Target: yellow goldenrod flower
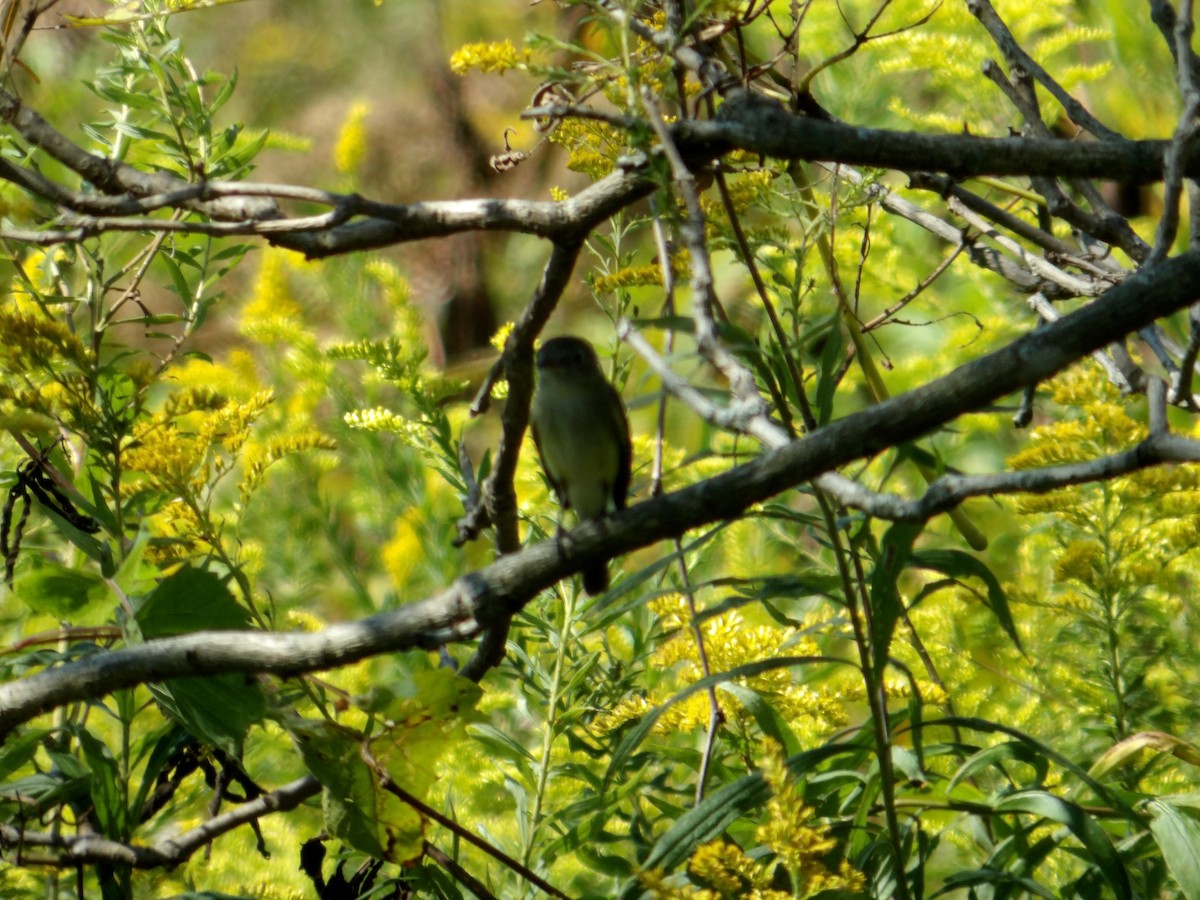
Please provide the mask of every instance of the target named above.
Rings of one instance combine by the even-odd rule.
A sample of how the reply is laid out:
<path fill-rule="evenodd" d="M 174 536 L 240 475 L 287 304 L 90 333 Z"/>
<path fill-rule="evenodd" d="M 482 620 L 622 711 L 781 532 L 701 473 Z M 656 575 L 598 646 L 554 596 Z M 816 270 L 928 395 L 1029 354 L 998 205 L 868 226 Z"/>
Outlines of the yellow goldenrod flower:
<path fill-rule="evenodd" d="M 349 175 L 357 170 L 365 154 L 367 145 L 365 122 L 370 107 L 364 102 L 357 102 L 352 105 L 339 133 L 334 152 L 335 167 L 338 172 Z"/>
<path fill-rule="evenodd" d="M 511 41 L 507 39 L 501 42 L 481 42 L 464 45 L 451 56 L 449 63 L 452 72 L 461 76 L 474 68 L 484 73 L 502 72 L 521 66 L 528 60 L 530 54 L 527 50 L 519 54 Z"/>

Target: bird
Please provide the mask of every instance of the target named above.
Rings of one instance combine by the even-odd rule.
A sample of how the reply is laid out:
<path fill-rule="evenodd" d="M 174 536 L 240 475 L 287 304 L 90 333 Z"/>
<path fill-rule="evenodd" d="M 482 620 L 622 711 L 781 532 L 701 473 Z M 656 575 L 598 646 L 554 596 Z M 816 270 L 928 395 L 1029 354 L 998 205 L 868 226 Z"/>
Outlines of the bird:
<path fill-rule="evenodd" d="M 601 520 L 611 512 L 625 509 L 631 475 L 632 451 L 627 415 L 620 395 L 604 375 L 593 347 L 585 339 L 564 335 L 545 341 L 536 354 L 537 382 L 531 407 L 532 436 L 543 468 L 563 511 L 573 509 L 579 522 Z M 610 584 L 607 561 L 601 561 L 582 570 L 583 589 L 592 596 L 605 592 Z M 557 537 L 561 543 L 562 521 L 560 514 Z"/>

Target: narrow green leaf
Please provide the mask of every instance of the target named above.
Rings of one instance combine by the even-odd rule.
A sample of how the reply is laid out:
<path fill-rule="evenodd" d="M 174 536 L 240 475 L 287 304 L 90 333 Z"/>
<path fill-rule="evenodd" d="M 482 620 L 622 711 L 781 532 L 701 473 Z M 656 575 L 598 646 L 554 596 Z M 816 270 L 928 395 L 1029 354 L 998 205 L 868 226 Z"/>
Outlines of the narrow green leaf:
<path fill-rule="evenodd" d="M 1005 734 L 1027 745 L 1040 755 L 1062 767 L 1077 778 L 1105 803 L 1113 807 L 1130 822 L 1140 824 L 1143 819 L 1132 807 L 1122 792 L 1112 790 L 1068 757 L 1046 744 L 1013 727 L 983 718 L 960 716 L 946 716 L 924 723 L 929 727 L 940 725 L 961 727 L 985 733 Z"/>
<path fill-rule="evenodd" d="M 1007 597 L 994 573 L 978 558 L 963 551 L 939 549 L 919 551 L 913 554 L 910 564 L 915 567 L 934 570 L 955 578 L 975 577 L 983 581 L 987 589 L 988 605 L 998 621 L 1018 649 L 1023 651 L 1009 607 Z"/>
<path fill-rule="evenodd" d="M 799 752 L 800 742 L 785 720 L 765 696 L 757 691 L 741 685 L 726 682 L 717 688 L 722 692 L 730 695 L 753 717 L 763 734 L 779 743 L 783 749 L 784 753 L 790 756 Z"/>
<path fill-rule="evenodd" d="M 138 756 L 139 761 L 144 757 L 146 762 L 142 771 L 140 785 L 130 805 L 131 815 L 137 820 L 140 816 L 148 798 L 157 785 L 157 781 L 167 762 L 186 744 L 195 739 L 177 722 L 169 722 L 142 739 Z"/>
<path fill-rule="evenodd" d="M 752 677 L 763 672 L 779 668 L 817 663 L 825 663 L 854 666 L 853 664 L 835 657 L 817 656 L 787 656 L 748 663 L 725 672 L 715 673 L 688 686 L 663 703 L 647 712 L 624 736 L 613 752 L 605 778 L 607 783 L 623 767 L 627 759 L 649 734 L 660 717 L 673 705 L 698 692 L 741 677 Z"/>
<path fill-rule="evenodd" d="M 105 837 L 121 841 L 127 840 L 129 836 L 129 819 L 120 784 L 121 776 L 117 763 L 111 751 L 92 734 L 81 728 L 76 735 L 84 755 L 89 773 L 89 790 L 95 815 L 97 830 Z"/>
<path fill-rule="evenodd" d="M 108 574 L 115 568 L 111 549 L 107 543 L 98 539 L 91 533 L 84 531 L 49 507 L 39 505 L 39 509 L 54 525 L 58 532 L 91 559 L 100 564 L 103 571 Z M 80 503 L 77 510 L 88 516 L 90 509 L 86 503 Z"/>
<path fill-rule="evenodd" d="M 877 673 L 881 673 L 886 665 L 894 630 L 903 608 L 903 602 L 897 587 L 897 580 L 907 564 L 912 553 L 912 545 L 923 528 L 923 523 L 897 522 L 888 529 L 881 540 L 880 555 L 871 577 L 870 601 L 871 605 L 871 635 L 873 666 Z"/>
<path fill-rule="evenodd" d="M 1177 883 L 1187 900 L 1200 900 L 1200 823 L 1192 813 L 1160 800 L 1150 800 L 1147 806 L 1153 817 L 1150 823 L 1150 830 L 1162 853 L 1170 873 Z"/>
<path fill-rule="evenodd" d="M 1034 895 L 1052 900 L 1058 895 L 1031 879 L 1016 876 L 1004 871 L 985 867 L 954 872 L 945 878 L 943 886 L 932 894 L 928 895 L 930 899 L 984 885 L 1005 886 L 1017 887 Z"/>
<path fill-rule="evenodd" d="M 947 788 L 947 793 L 951 792 L 961 782 L 976 775 L 981 770 L 995 766 L 1000 767 L 1005 761 L 1015 761 L 1033 767 L 1036 775 L 1035 786 L 1041 786 L 1047 777 L 1049 766 L 1048 760 L 1028 744 L 1017 741 L 1010 741 L 988 747 L 971 756 L 958 770 L 951 779 Z"/>
<path fill-rule="evenodd" d="M 1043 791 L 1023 791 L 1000 799 L 994 806 L 995 811 L 1002 813 L 1020 812 L 1039 816 L 1059 823 L 1068 828 L 1089 852 L 1093 861 L 1112 887 L 1118 898 L 1132 898 L 1132 888 L 1124 865 L 1106 834 L 1099 824 L 1078 805 Z"/>
<path fill-rule="evenodd" d="M 823 332 L 827 334 L 819 365 L 816 395 L 818 425 L 824 425 L 831 421 L 833 413 L 833 404 L 838 384 L 836 377 L 845 359 L 845 336 L 837 316 L 833 316 L 825 321 Z"/>
<path fill-rule="evenodd" d="M 176 294 L 186 305 L 192 301 L 193 293 L 183 273 L 179 263 L 172 255 L 163 253 L 158 257 L 166 268 L 171 279 Z"/>
<path fill-rule="evenodd" d="M 759 773 L 753 773 L 723 787 L 707 796 L 698 804 L 677 818 L 673 825 L 659 838 L 639 868 L 643 870 L 661 869 L 670 872 L 690 858 L 696 847 L 720 836 L 737 819 L 759 808 L 769 797 L 770 789 Z M 803 778 L 825 761 L 843 754 L 860 752 L 860 746 L 849 744 L 831 744 L 790 757 L 787 762 L 790 772 L 798 778 Z M 628 884 L 620 896 L 624 900 L 639 897 L 642 889 L 640 882 L 635 881 Z"/>
<path fill-rule="evenodd" d="M 217 91 L 209 105 L 208 111 L 210 115 L 215 115 L 225 103 L 229 100 L 237 86 L 238 78 L 238 70 L 234 68 L 227 79 L 225 79 Z"/>

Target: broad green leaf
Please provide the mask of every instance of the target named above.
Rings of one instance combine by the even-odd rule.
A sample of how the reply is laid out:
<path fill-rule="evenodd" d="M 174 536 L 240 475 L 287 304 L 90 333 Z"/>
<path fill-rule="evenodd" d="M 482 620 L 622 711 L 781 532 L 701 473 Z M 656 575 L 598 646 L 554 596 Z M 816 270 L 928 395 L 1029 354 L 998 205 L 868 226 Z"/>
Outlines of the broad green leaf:
<path fill-rule="evenodd" d="M 258 683 L 244 674 L 231 674 L 193 678 L 177 678 L 165 683 L 150 684 L 151 691 L 162 707 L 194 736 L 236 758 L 241 756 L 243 742 L 250 727 L 263 720 L 267 710 L 266 702 Z"/>
<path fill-rule="evenodd" d="M 39 729 L 27 732 L 11 738 L 4 742 L 3 748 L 0 752 L 0 783 L 7 779 L 31 760 L 45 738 L 54 733 L 48 730 Z"/>
<path fill-rule="evenodd" d="M 136 619 L 143 636 L 146 640 L 208 630 L 241 630 L 249 627 L 249 614 L 236 600 L 228 588 L 226 580 L 208 570 L 186 565 L 168 576 L 137 606 Z"/>
<path fill-rule="evenodd" d="M 242 744 L 249 727 L 262 719 L 266 711 L 265 699 L 257 682 L 240 673 L 199 678 L 181 678 L 150 686 L 156 698 L 171 715 L 194 735 L 234 756 L 240 755 Z M 224 580 L 211 571 L 185 566 L 164 579 L 139 605 L 135 618 L 142 637 L 147 640 L 207 630 L 237 630 L 249 627 L 248 612 L 237 603 Z"/>
<path fill-rule="evenodd" d="M 366 855 L 402 863 L 418 857 L 424 842 L 423 820 L 414 809 L 383 789 L 361 754 L 361 742 L 353 735 L 324 722 L 299 722 L 293 719 L 287 723 L 310 771 L 323 784 L 322 805 L 327 827 L 332 834 Z"/>
<path fill-rule="evenodd" d="M 292 718 L 286 723 L 310 771 L 323 786 L 322 806 L 330 832 L 362 852 L 381 859 L 385 854 L 375 826 L 374 780 L 360 753 L 360 742 L 328 722 L 300 721 Z"/>
<path fill-rule="evenodd" d="M 27 565 L 21 568 L 15 580 L 13 593 L 34 612 L 46 614 L 75 625 L 100 625 L 108 619 L 114 606 L 114 599 L 103 579 L 94 572 L 71 569 L 39 556 L 31 556 Z"/>
<path fill-rule="evenodd" d="M 458 675 L 447 667 L 416 672 L 406 682 L 411 696 L 399 698 L 377 713 L 377 720 L 386 723 L 384 729 L 370 738 L 367 745 L 371 756 L 396 786 L 421 801 L 427 800 L 430 789 L 440 776 L 439 761 L 450 748 L 469 740 L 466 725 L 478 717 L 473 708 L 483 692 L 478 685 Z M 388 849 L 390 859 L 401 862 L 418 858 L 423 851 L 424 823 L 416 811 L 384 789 L 380 788 L 376 811 L 380 839 Z"/>

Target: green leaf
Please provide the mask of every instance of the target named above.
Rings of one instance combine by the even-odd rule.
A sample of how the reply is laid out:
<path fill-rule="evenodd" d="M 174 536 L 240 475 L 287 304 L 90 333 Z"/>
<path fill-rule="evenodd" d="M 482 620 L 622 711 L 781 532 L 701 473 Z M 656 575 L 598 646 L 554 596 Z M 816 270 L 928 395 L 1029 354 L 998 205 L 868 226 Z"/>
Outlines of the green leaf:
<path fill-rule="evenodd" d="M 988 605 L 998 621 L 1018 649 L 1023 651 L 1009 607 L 1007 597 L 996 577 L 982 561 L 968 553 L 957 550 L 923 550 L 913 554 L 910 563 L 914 567 L 933 570 L 957 578 L 975 577 L 983 581 L 987 589 Z"/>
<path fill-rule="evenodd" d="M 159 258 L 167 270 L 172 282 L 175 293 L 186 304 L 190 304 L 194 293 L 188 283 L 177 260 L 171 254 L 160 254 Z"/>
<path fill-rule="evenodd" d="M 1125 867 L 1104 831 L 1097 822 L 1078 805 L 1043 791 L 1023 791 L 1000 799 L 994 806 L 995 812 L 1004 813 L 1018 812 L 1031 814 L 1057 822 L 1068 828 L 1090 853 L 1092 860 L 1108 881 L 1118 898 L 1133 898 L 1132 890 Z"/>
<path fill-rule="evenodd" d="M 208 113 L 212 116 L 221 109 L 232 95 L 237 86 L 238 78 L 238 71 L 235 67 L 231 72 L 228 78 L 224 80 L 209 104 Z"/>
<path fill-rule="evenodd" d="M 817 383 L 816 402 L 818 425 L 828 424 L 832 420 L 834 400 L 838 383 L 836 376 L 845 361 L 845 336 L 841 327 L 839 317 L 835 315 L 817 325 L 818 334 L 822 333 L 827 336 L 822 350 Z"/>
<path fill-rule="evenodd" d="M 12 737 L 5 741 L 0 752 L 0 782 L 4 781 L 30 761 L 41 745 L 42 741 L 54 732 L 48 730 L 38 729 Z"/>
<path fill-rule="evenodd" d="M 1170 873 L 1188 900 L 1200 900 L 1200 823 L 1192 813 L 1160 800 L 1150 800 L 1147 806 L 1153 816 L 1149 828 L 1162 853 Z"/>
<path fill-rule="evenodd" d="M 1140 732 L 1120 741 L 1099 757 L 1089 769 L 1089 774 L 1097 778 L 1102 777 L 1118 766 L 1141 759 L 1143 749 L 1151 749 L 1160 752 L 1168 752 L 1180 759 L 1194 766 L 1200 765 L 1200 752 L 1193 744 L 1164 732 Z"/>
<path fill-rule="evenodd" d="M 874 671 L 882 673 L 886 665 L 894 630 L 903 608 L 903 602 L 897 587 L 897 581 L 912 553 L 912 545 L 923 528 L 923 523 L 897 522 L 890 527 L 882 538 L 878 559 L 871 577 L 871 640 Z"/>
<path fill-rule="evenodd" d="M 627 759 L 646 737 L 660 717 L 673 705 L 700 691 L 706 690 L 737 678 L 752 677 L 763 672 L 779 668 L 816 663 L 830 663 L 844 665 L 854 665 L 844 660 L 822 656 L 790 656 L 754 661 L 724 672 L 716 673 L 701 679 L 680 691 L 662 704 L 646 712 L 641 719 L 626 732 L 613 752 L 605 778 L 606 782 L 612 779 L 625 763 Z"/>
<path fill-rule="evenodd" d="M 111 549 L 108 544 L 95 538 L 91 533 L 82 530 L 47 506 L 39 505 L 39 509 L 53 524 L 58 532 L 91 559 L 100 564 L 103 572 L 110 573 L 114 566 Z M 80 509 L 86 514 L 90 511 L 85 503 L 80 503 Z"/>
<path fill-rule="evenodd" d="M 385 768 L 394 782 L 420 799 L 424 799 L 429 789 L 438 778 L 437 762 L 451 746 L 470 740 L 466 725 L 477 717 L 474 707 L 482 693 L 478 685 L 445 667 L 415 672 L 406 683 L 412 695 L 398 698 L 379 711 L 378 718 L 389 725 L 369 740 L 370 752 L 376 761 Z"/>
<path fill-rule="evenodd" d="M 705 797 L 701 802 L 677 818 L 674 823 L 655 843 L 645 860 L 639 863 L 640 870 L 660 869 L 670 872 L 688 860 L 697 847 L 722 835 L 735 820 L 758 809 L 770 797 L 770 789 L 759 773 L 753 773 L 721 788 Z M 787 762 L 789 770 L 796 778 L 803 778 L 825 761 L 843 754 L 860 752 L 862 748 L 851 744 L 830 744 L 790 757 Z M 624 900 L 641 896 L 642 885 L 636 881 L 629 884 L 620 896 Z"/>
<path fill-rule="evenodd" d="M 112 581 L 128 596 L 140 596 L 153 587 L 159 571 L 155 566 L 143 563 L 144 553 L 150 542 L 150 532 L 144 527 L 140 527 L 133 540 L 126 550 L 124 558 L 112 577 Z"/>
<path fill-rule="evenodd" d="M 171 135 L 129 122 L 116 122 L 112 126 L 116 132 L 135 139 L 151 141 L 178 147 L 178 143 Z"/>
<path fill-rule="evenodd" d="M 169 722 L 141 740 L 138 760 L 145 758 L 146 762 L 141 774 L 141 782 L 130 806 L 135 817 L 141 813 L 148 798 L 157 785 L 158 777 L 170 759 L 185 745 L 193 741 L 194 737 L 176 722 Z"/>
<path fill-rule="evenodd" d="M 800 742 L 784 718 L 761 692 L 738 684 L 726 682 L 717 689 L 734 697 L 740 706 L 752 715 L 763 734 L 779 743 L 787 755 L 792 755 L 800 751 Z"/>
<path fill-rule="evenodd" d="M 46 614 L 75 625 L 100 625 L 109 618 L 114 604 L 112 596 L 105 582 L 98 574 L 68 568 L 41 557 L 30 557 L 28 565 L 22 568 L 15 580 L 13 593 L 34 612 Z"/>
<path fill-rule="evenodd" d="M 266 710 L 266 702 L 257 683 L 241 673 L 199 678 L 178 678 L 164 684 L 150 685 L 155 697 L 168 713 L 198 738 L 234 756 L 240 755 L 243 741 L 250 726 L 262 720 Z M 208 630 L 238 630 L 249 628 L 249 613 L 236 602 L 224 579 L 207 570 L 185 566 L 163 580 L 138 606 L 134 621 L 145 640 Z"/>
<path fill-rule="evenodd" d="M 110 749 L 89 732 L 80 728 L 76 736 L 84 755 L 89 774 L 89 788 L 97 829 L 103 836 L 114 840 L 125 841 L 129 836 L 129 817 L 124 802 L 119 767 Z"/>
<path fill-rule="evenodd" d="M 418 856 L 423 845 L 423 821 L 414 809 L 380 788 L 375 776 L 362 757 L 359 740 L 328 723 L 293 720 L 287 723 L 295 739 L 307 766 L 323 787 L 322 803 L 327 829 L 336 837 L 369 856 L 403 862 Z"/>
<path fill-rule="evenodd" d="M 1055 763 L 1071 773 L 1106 803 L 1112 806 L 1124 817 L 1131 822 L 1140 824 L 1142 819 L 1121 793 L 1110 789 L 1062 753 L 1013 727 L 982 718 L 959 716 L 947 716 L 924 723 L 928 726 L 942 725 L 962 727 L 985 733 L 1005 734 L 1027 745 L 1038 754 Z"/>
<path fill-rule="evenodd" d="M 99 373 L 97 380 L 101 394 L 105 414 L 114 430 L 120 430 L 131 424 L 137 418 L 140 408 L 140 399 L 137 385 L 129 376 L 111 367 L 107 367 Z"/>
<path fill-rule="evenodd" d="M 136 620 L 143 636 L 147 640 L 205 630 L 237 630 L 249 628 L 249 612 L 234 599 L 225 579 L 208 570 L 185 565 L 160 582 L 156 588 L 141 601 L 136 612 Z"/>
<path fill-rule="evenodd" d="M 1036 777 L 1035 785 L 1042 785 L 1047 777 L 1049 766 L 1048 759 L 1026 743 L 1016 741 L 1011 741 L 989 747 L 975 754 L 962 765 L 952 778 L 947 787 L 947 793 L 951 792 L 959 783 L 974 776 L 982 770 L 993 766 L 1000 767 L 1003 762 L 1011 760 L 1026 764 L 1034 768 Z"/>
<path fill-rule="evenodd" d="M 101 98 L 119 104 L 126 105 L 132 108 L 156 111 L 159 107 L 159 99 L 152 94 L 125 89 L 122 85 L 114 82 L 92 82 L 84 85 Z"/>
<path fill-rule="evenodd" d="M 470 732 L 476 741 L 480 743 L 492 759 L 505 759 L 518 766 L 524 771 L 530 771 L 529 766 L 536 761 L 535 757 L 519 742 L 500 729 L 488 724 L 478 724 L 470 727 Z"/>
<path fill-rule="evenodd" d="M 196 737 L 234 757 L 240 757 L 244 739 L 250 727 L 263 719 L 266 713 L 266 701 L 258 684 L 242 673 L 192 678 L 177 678 L 165 683 L 150 684 L 150 690 L 167 713 Z"/>
<path fill-rule="evenodd" d="M 930 899 L 982 885 L 1014 886 L 1024 890 L 1035 896 L 1052 899 L 1059 896 L 1031 879 L 1012 875 L 1002 870 L 986 867 L 955 872 L 946 877 L 942 888 L 929 895 Z"/>
<path fill-rule="evenodd" d="M 389 858 L 379 835 L 376 805 L 376 787 L 374 777 L 362 759 L 354 756 L 344 758 L 336 776 L 323 792 L 322 805 L 326 824 L 331 834 L 363 853 L 376 858 Z"/>

